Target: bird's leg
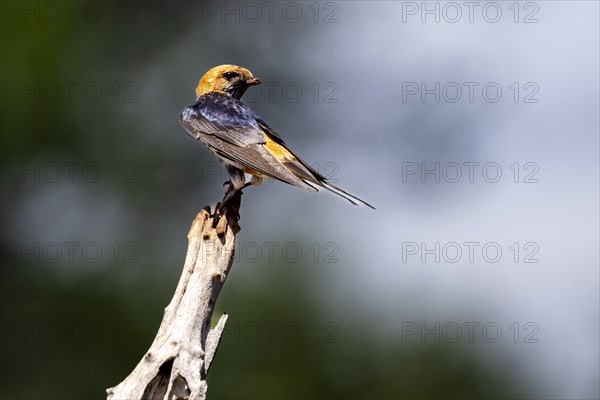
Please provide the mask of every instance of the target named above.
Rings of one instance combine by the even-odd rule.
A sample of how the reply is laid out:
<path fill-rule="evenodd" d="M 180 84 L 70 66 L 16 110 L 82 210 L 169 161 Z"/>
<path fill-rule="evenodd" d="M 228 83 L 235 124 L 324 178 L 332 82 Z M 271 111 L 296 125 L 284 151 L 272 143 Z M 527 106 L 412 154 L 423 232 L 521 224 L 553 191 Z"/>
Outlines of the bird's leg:
<path fill-rule="evenodd" d="M 216 211 L 220 213 L 226 207 L 227 203 L 231 200 L 238 190 L 238 189 L 235 189 L 234 185 L 230 183 L 228 189 L 225 194 L 224 198 L 222 200 L 217 206 Z M 240 193 L 242 189 L 239 189 Z"/>
<path fill-rule="evenodd" d="M 261 184 L 262 182 L 262 178 L 258 176 L 254 175 L 252 175 L 252 177 L 250 181 L 245 183 L 242 188 L 243 189 L 250 186 L 257 186 Z"/>
<path fill-rule="evenodd" d="M 241 195 L 243 194 L 241 189 L 236 189 L 232 184 L 221 202 L 217 204 L 215 211 L 214 225 L 219 235 L 219 226 L 221 226 L 221 235 L 225 233 L 226 229 L 225 227 L 229 226 L 233 229 L 234 233 L 239 231 L 241 229 L 238 223 L 240 218 L 239 211 L 241 203 Z"/>
<path fill-rule="evenodd" d="M 217 235 L 221 236 L 225 234 L 227 227 L 231 227 L 235 235 L 241 229 L 238 223 L 240 217 L 239 214 L 239 207 L 240 209 L 242 190 L 236 188 L 234 183 L 228 181 L 229 185 L 223 199 L 223 200 L 216 205 L 214 215 L 213 226 L 217 231 Z"/>
<path fill-rule="evenodd" d="M 226 181 L 224 185 L 228 184 L 229 185 L 225 195 L 222 201 L 217 204 L 216 212 L 220 214 L 224 212 L 224 210 L 227 206 L 227 203 L 239 193 L 239 197 L 243 194 L 242 190 L 250 186 L 256 185 L 260 185 L 262 181 L 262 178 L 253 175 L 250 181 L 244 183 L 238 188 L 241 183 L 245 181 L 245 178 L 242 174 L 243 180 L 233 178 L 238 176 L 232 174 L 232 180 Z M 239 207 L 239 200 L 234 204 L 238 204 L 238 205 L 234 207 L 240 208 Z M 237 217 L 239 218 L 239 214 Z"/>
<path fill-rule="evenodd" d="M 242 190 L 245 186 L 245 175 L 243 171 L 232 166 L 227 167 L 231 179 L 223 184 L 228 184 L 228 188 L 222 201 L 216 206 L 216 214 L 223 214 L 228 208 L 237 214 L 237 212 L 241 198 Z M 233 204 L 228 204 L 228 203 L 233 200 Z"/>

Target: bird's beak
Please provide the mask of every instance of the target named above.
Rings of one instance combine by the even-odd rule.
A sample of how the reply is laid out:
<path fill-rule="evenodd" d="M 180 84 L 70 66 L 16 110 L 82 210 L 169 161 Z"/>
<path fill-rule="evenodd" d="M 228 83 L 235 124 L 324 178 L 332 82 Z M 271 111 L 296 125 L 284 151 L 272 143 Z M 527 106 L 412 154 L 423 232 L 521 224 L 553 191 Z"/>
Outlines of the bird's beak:
<path fill-rule="evenodd" d="M 246 80 L 246 84 L 250 86 L 251 85 L 257 85 L 262 83 L 262 81 L 258 78 L 251 78 Z"/>

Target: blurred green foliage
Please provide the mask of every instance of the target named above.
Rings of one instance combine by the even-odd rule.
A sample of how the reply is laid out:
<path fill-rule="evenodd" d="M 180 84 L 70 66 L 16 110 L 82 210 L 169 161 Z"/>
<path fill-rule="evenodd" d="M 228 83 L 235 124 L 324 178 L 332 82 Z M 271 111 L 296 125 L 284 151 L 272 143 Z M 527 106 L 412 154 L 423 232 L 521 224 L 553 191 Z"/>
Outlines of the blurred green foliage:
<path fill-rule="evenodd" d="M 297 265 L 292 268 L 277 264 L 255 267 L 265 280 L 250 290 L 236 276 L 236 265 L 219 301 L 217 314 L 227 311 L 230 317 L 209 376 L 210 398 L 420 398 L 524 398 L 527 393 L 521 380 L 501 368 L 493 368 L 482 361 L 470 350 L 444 344 L 402 343 L 399 334 L 396 342 L 380 342 L 374 332 L 375 327 L 364 323 L 358 315 L 356 322 L 333 321 L 324 316 L 303 286 L 303 277 L 310 267 Z M 39 269 L 21 265 L 9 272 L 3 268 L 2 313 L 2 398 L 46 398 L 67 399 L 100 398 L 106 388 L 117 384 L 131 371 L 152 342 L 166 305 L 176 284 L 178 268 L 166 279 L 139 277 L 136 282 L 122 283 L 118 267 L 66 282 Z"/>

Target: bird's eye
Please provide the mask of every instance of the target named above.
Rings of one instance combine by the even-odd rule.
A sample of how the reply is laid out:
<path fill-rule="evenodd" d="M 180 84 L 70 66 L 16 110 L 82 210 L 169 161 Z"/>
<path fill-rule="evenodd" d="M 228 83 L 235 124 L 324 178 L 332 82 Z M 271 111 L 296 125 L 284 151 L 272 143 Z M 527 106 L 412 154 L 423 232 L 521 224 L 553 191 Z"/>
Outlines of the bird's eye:
<path fill-rule="evenodd" d="M 239 73 L 235 72 L 228 71 L 230 72 L 225 72 L 223 75 L 224 78 L 228 80 L 232 80 L 234 78 L 239 76 Z"/>

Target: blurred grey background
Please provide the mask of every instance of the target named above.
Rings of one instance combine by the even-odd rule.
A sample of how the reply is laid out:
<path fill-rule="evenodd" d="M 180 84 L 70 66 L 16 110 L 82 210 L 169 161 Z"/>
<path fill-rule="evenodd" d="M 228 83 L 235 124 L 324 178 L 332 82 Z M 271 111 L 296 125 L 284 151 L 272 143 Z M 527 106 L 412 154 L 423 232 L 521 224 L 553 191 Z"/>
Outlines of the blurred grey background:
<path fill-rule="evenodd" d="M 190 221 L 203 206 L 220 200 L 226 175 L 204 147 L 187 136 L 177 122 L 180 111 L 194 101 L 194 88 L 206 69 L 227 62 L 247 67 L 266 83 L 247 92 L 246 100 L 305 160 L 342 187 L 378 207 L 376 211 L 355 207 L 329 193 L 314 194 L 271 181 L 245 191 L 236 261 L 217 307 L 231 317 L 208 380 L 210 398 L 519 398 L 593 399 L 599 397 L 599 5 L 594 1 L 450 2 L 18 2 L 1 2 L 1 248 L 1 398 L 104 398 L 104 389 L 120 382 L 134 367 L 151 342 L 180 275 Z"/>

